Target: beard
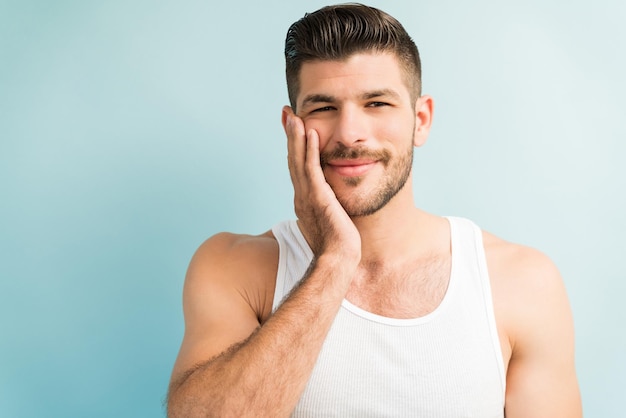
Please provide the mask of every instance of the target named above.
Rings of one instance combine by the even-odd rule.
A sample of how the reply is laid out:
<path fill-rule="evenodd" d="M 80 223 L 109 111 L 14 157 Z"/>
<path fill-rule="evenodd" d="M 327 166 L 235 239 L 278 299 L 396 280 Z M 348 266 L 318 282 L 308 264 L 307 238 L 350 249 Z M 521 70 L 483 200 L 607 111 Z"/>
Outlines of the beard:
<path fill-rule="evenodd" d="M 352 193 L 337 196 L 338 200 L 350 217 L 362 217 L 372 215 L 387 205 L 405 185 L 411 173 L 413 160 L 412 140 L 408 150 L 394 158 L 388 150 L 371 150 L 362 147 L 354 148 L 348 148 L 341 144 L 331 151 L 321 153 L 320 158 L 322 169 L 328 165 L 328 161 L 334 159 L 348 160 L 353 159 L 373 159 L 379 161 L 384 166 L 384 172 L 378 183 L 368 190 L 358 190 L 357 187 L 365 180 L 365 176 L 342 178 L 344 184 L 353 189 Z M 337 191 L 333 188 L 336 195 Z"/>

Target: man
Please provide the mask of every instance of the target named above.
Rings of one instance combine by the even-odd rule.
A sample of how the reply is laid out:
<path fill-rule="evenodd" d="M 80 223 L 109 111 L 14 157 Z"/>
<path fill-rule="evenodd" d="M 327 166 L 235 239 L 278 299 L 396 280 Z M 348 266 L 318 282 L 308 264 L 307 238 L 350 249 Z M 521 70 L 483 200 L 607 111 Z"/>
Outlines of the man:
<path fill-rule="evenodd" d="M 361 5 L 329 6 L 307 15 L 289 28 L 285 49 L 290 106 L 283 108 L 282 119 L 288 141 L 288 163 L 294 190 L 297 221 L 281 223 L 259 237 L 221 233 L 204 242 L 191 261 L 184 288 L 185 336 L 173 371 L 167 409 L 171 417 L 220 416 L 339 416 L 502 417 L 576 417 L 582 414 L 574 366 L 572 319 L 562 281 L 554 265 L 538 251 L 503 241 L 461 218 L 441 218 L 414 207 L 411 171 L 413 147 L 424 145 L 432 122 L 433 99 L 421 94 L 420 63 L 417 48 L 398 21 L 381 11 Z"/>

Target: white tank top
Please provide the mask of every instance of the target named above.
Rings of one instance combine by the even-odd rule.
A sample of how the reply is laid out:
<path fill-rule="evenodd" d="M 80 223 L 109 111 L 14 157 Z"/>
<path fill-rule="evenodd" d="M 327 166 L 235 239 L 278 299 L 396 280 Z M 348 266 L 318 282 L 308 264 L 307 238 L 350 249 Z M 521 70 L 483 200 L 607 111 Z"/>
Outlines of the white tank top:
<path fill-rule="evenodd" d="M 505 380 L 503 362 L 494 316 L 491 293 L 480 229 L 470 221 L 462 218 L 448 218 L 451 228 L 452 265 L 449 285 L 441 304 L 427 316 L 411 319 L 399 319 L 380 316 L 361 309 L 344 299 L 321 350 L 310 379 L 292 417 L 392 417 L 457 418 L 468 417 L 487 418 L 504 416 Z M 304 275 L 313 255 L 295 221 L 286 221 L 272 228 L 280 247 L 279 263 L 273 309 L 277 308 L 282 300 Z"/>

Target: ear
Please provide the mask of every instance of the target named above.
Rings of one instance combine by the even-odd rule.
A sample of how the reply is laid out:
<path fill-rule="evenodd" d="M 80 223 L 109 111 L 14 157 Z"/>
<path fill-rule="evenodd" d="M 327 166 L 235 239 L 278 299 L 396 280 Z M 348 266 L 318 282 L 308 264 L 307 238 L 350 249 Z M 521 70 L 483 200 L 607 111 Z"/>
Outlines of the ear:
<path fill-rule="evenodd" d="M 415 109 L 416 119 L 414 137 L 414 147 L 421 147 L 427 140 L 432 122 L 434 107 L 434 102 L 431 96 L 423 95 L 416 100 Z"/>

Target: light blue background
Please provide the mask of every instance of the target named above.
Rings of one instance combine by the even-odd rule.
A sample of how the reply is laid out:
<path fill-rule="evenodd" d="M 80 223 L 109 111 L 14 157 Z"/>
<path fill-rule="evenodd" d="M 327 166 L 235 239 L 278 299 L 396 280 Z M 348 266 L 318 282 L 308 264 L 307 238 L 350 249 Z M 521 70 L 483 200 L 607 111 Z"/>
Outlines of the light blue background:
<path fill-rule="evenodd" d="M 283 76 L 282 42 L 289 23 L 327 3 L 318 1 L 242 1 L 217 4 L 207 1 L 0 1 L 0 417 L 163 417 L 162 403 L 183 330 L 180 295 L 186 266 L 197 245 L 219 230 L 260 233 L 279 220 L 294 216 L 279 109 L 287 102 Z M 417 152 L 415 166 L 417 205 L 436 213 L 469 217 L 497 235 L 542 249 L 559 264 L 571 299 L 577 331 L 577 361 L 586 417 L 619 417 L 626 391 L 624 280 L 625 188 L 626 94 L 626 7 L 623 1 L 405 1 L 372 2 L 400 19 L 418 43 L 424 64 L 424 90 L 436 100 L 435 123 L 428 145 Z"/>

